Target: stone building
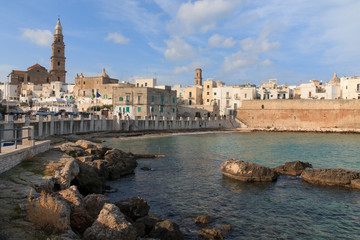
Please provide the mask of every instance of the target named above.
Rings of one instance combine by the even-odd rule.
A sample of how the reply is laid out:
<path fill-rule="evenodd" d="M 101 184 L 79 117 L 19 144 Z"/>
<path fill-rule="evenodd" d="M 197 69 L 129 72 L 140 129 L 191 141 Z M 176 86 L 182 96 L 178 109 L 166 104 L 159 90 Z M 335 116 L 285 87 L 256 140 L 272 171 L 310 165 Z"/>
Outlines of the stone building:
<path fill-rule="evenodd" d="M 62 27 L 60 21 L 60 19 L 58 19 L 57 24 L 55 28 L 54 41 L 52 44 L 51 68 L 50 72 L 51 81 L 56 81 L 65 82 L 66 78 L 65 61 L 65 45 L 63 40 Z"/>
<path fill-rule="evenodd" d="M 63 41 L 62 27 L 61 26 L 59 18 L 55 28 L 54 41 L 52 45 L 51 68 L 49 72 L 46 68 L 38 64 L 36 64 L 30 67 L 25 71 L 19 70 L 14 70 L 10 73 L 11 85 L 18 85 L 18 96 L 21 92 L 21 88 L 22 84 L 26 84 L 31 83 L 35 85 L 39 85 L 47 83 L 51 81 L 56 81 L 65 82 L 65 77 L 66 73 L 65 68 L 65 45 Z"/>
<path fill-rule="evenodd" d="M 344 99 L 360 99 L 360 76 L 356 76 L 348 77 L 345 76 L 340 79 L 340 84 L 341 98 Z"/>
<path fill-rule="evenodd" d="M 113 95 L 113 99 L 114 115 L 119 117 L 123 117 L 127 116 L 131 119 L 145 119 L 145 116 L 152 117 L 159 117 L 176 118 L 176 91 L 171 90 L 171 86 L 167 86 L 163 89 L 144 87 L 114 87 Z"/>

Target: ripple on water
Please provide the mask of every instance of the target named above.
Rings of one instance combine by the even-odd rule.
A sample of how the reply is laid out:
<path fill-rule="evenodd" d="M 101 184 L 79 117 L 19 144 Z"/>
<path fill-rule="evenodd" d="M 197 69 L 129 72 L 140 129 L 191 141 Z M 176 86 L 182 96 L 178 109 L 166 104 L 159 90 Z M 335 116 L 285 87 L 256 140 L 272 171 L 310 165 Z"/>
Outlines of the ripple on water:
<path fill-rule="evenodd" d="M 166 158 L 138 160 L 139 165 L 134 174 L 109 183 L 120 190 L 107 196 L 112 200 L 136 196 L 145 197 L 151 207 L 150 212 L 176 221 L 181 227 L 186 239 L 196 239 L 196 233 L 199 228 L 194 223 L 193 217 L 204 214 L 209 215 L 215 221 L 210 227 L 230 224 L 233 230 L 225 236 L 230 239 L 354 239 L 360 235 L 360 191 L 331 187 L 322 187 L 305 183 L 298 177 L 281 176 L 275 183 L 244 183 L 221 176 L 220 166 L 223 161 L 229 158 L 237 158 L 272 167 L 283 164 L 287 161 L 301 160 L 311 162 L 314 167 L 341 168 L 359 170 L 360 166 L 358 159 L 360 152 L 360 135 L 291 133 L 229 133 L 219 134 L 185 135 L 137 139 L 122 141 L 115 139 L 105 143 L 110 146 L 137 153 L 155 153 L 159 151 L 166 154 Z M 152 171 L 138 170 L 143 166 L 151 167 Z"/>

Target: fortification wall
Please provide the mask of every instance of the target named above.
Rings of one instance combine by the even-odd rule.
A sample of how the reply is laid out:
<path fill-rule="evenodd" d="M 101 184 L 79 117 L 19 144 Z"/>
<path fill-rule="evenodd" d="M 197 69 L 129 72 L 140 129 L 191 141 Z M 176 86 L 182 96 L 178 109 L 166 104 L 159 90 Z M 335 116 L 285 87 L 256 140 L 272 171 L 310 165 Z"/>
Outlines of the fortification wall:
<path fill-rule="evenodd" d="M 246 124 L 249 128 L 275 128 L 285 130 L 319 130 L 322 128 L 358 129 L 360 129 L 360 100 L 255 100 L 251 101 L 243 101 L 241 109 L 238 109 L 237 118 Z"/>

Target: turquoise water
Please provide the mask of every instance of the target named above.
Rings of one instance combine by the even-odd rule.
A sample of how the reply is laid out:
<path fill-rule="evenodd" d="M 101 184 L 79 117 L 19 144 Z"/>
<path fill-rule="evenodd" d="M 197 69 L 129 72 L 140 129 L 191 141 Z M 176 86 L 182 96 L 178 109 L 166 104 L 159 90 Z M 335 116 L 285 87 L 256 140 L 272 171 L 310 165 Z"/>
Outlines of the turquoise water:
<path fill-rule="evenodd" d="M 360 235 L 360 191 L 342 188 L 311 185 L 302 181 L 300 177 L 291 177 L 281 176 L 275 183 L 242 183 L 222 176 L 220 169 L 221 163 L 229 158 L 236 158 L 261 164 L 266 166 L 273 167 L 295 160 L 308 161 L 315 167 L 330 168 L 342 168 L 359 171 L 360 165 L 360 135 L 350 134 L 260 133 L 209 133 L 198 134 L 143 138 L 129 140 L 107 139 L 107 145 L 136 153 L 164 153 L 167 157 L 155 159 L 139 159 L 137 168 L 134 174 L 109 183 L 114 187 L 119 188 L 119 192 L 107 195 L 113 200 L 136 196 L 143 196 L 151 206 L 150 213 L 175 221 L 180 225 L 186 239 L 197 239 L 197 232 L 200 228 L 195 225 L 193 219 L 199 215 L 209 215 L 213 223 L 208 227 L 217 227 L 227 224 L 232 225 L 232 231 L 225 236 L 226 239 L 358 239 Z M 153 171 L 143 171 L 139 169 L 144 166 L 150 167 Z"/>

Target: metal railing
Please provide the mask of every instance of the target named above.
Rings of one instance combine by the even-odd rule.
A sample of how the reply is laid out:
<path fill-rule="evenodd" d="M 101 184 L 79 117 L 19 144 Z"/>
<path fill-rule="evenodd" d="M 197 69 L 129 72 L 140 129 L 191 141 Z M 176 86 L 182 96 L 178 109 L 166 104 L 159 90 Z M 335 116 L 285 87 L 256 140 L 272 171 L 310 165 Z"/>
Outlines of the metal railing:
<path fill-rule="evenodd" d="M 33 136 L 33 131 L 35 130 L 31 127 L 25 127 L 21 128 L 17 128 L 5 129 L 0 129 L 0 154 L 2 151 L 3 143 L 11 142 L 14 146 L 15 144 L 15 149 L 17 149 L 18 143 L 18 141 L 25 139 L 32 140 Z M 7 131 L 12 131 L 14 137 L 12 138 L 6 139 L 2 139 L 4 132 L 6 132 Z M 28 132 L 27 136 L 24 137 L 23 134 L 19 135 L 19 131 L 21 131 L 21 133 L 23 133 L 24 130 L 28 130 Z M 22 136 L 20 137 L 18 136 Z"/>

